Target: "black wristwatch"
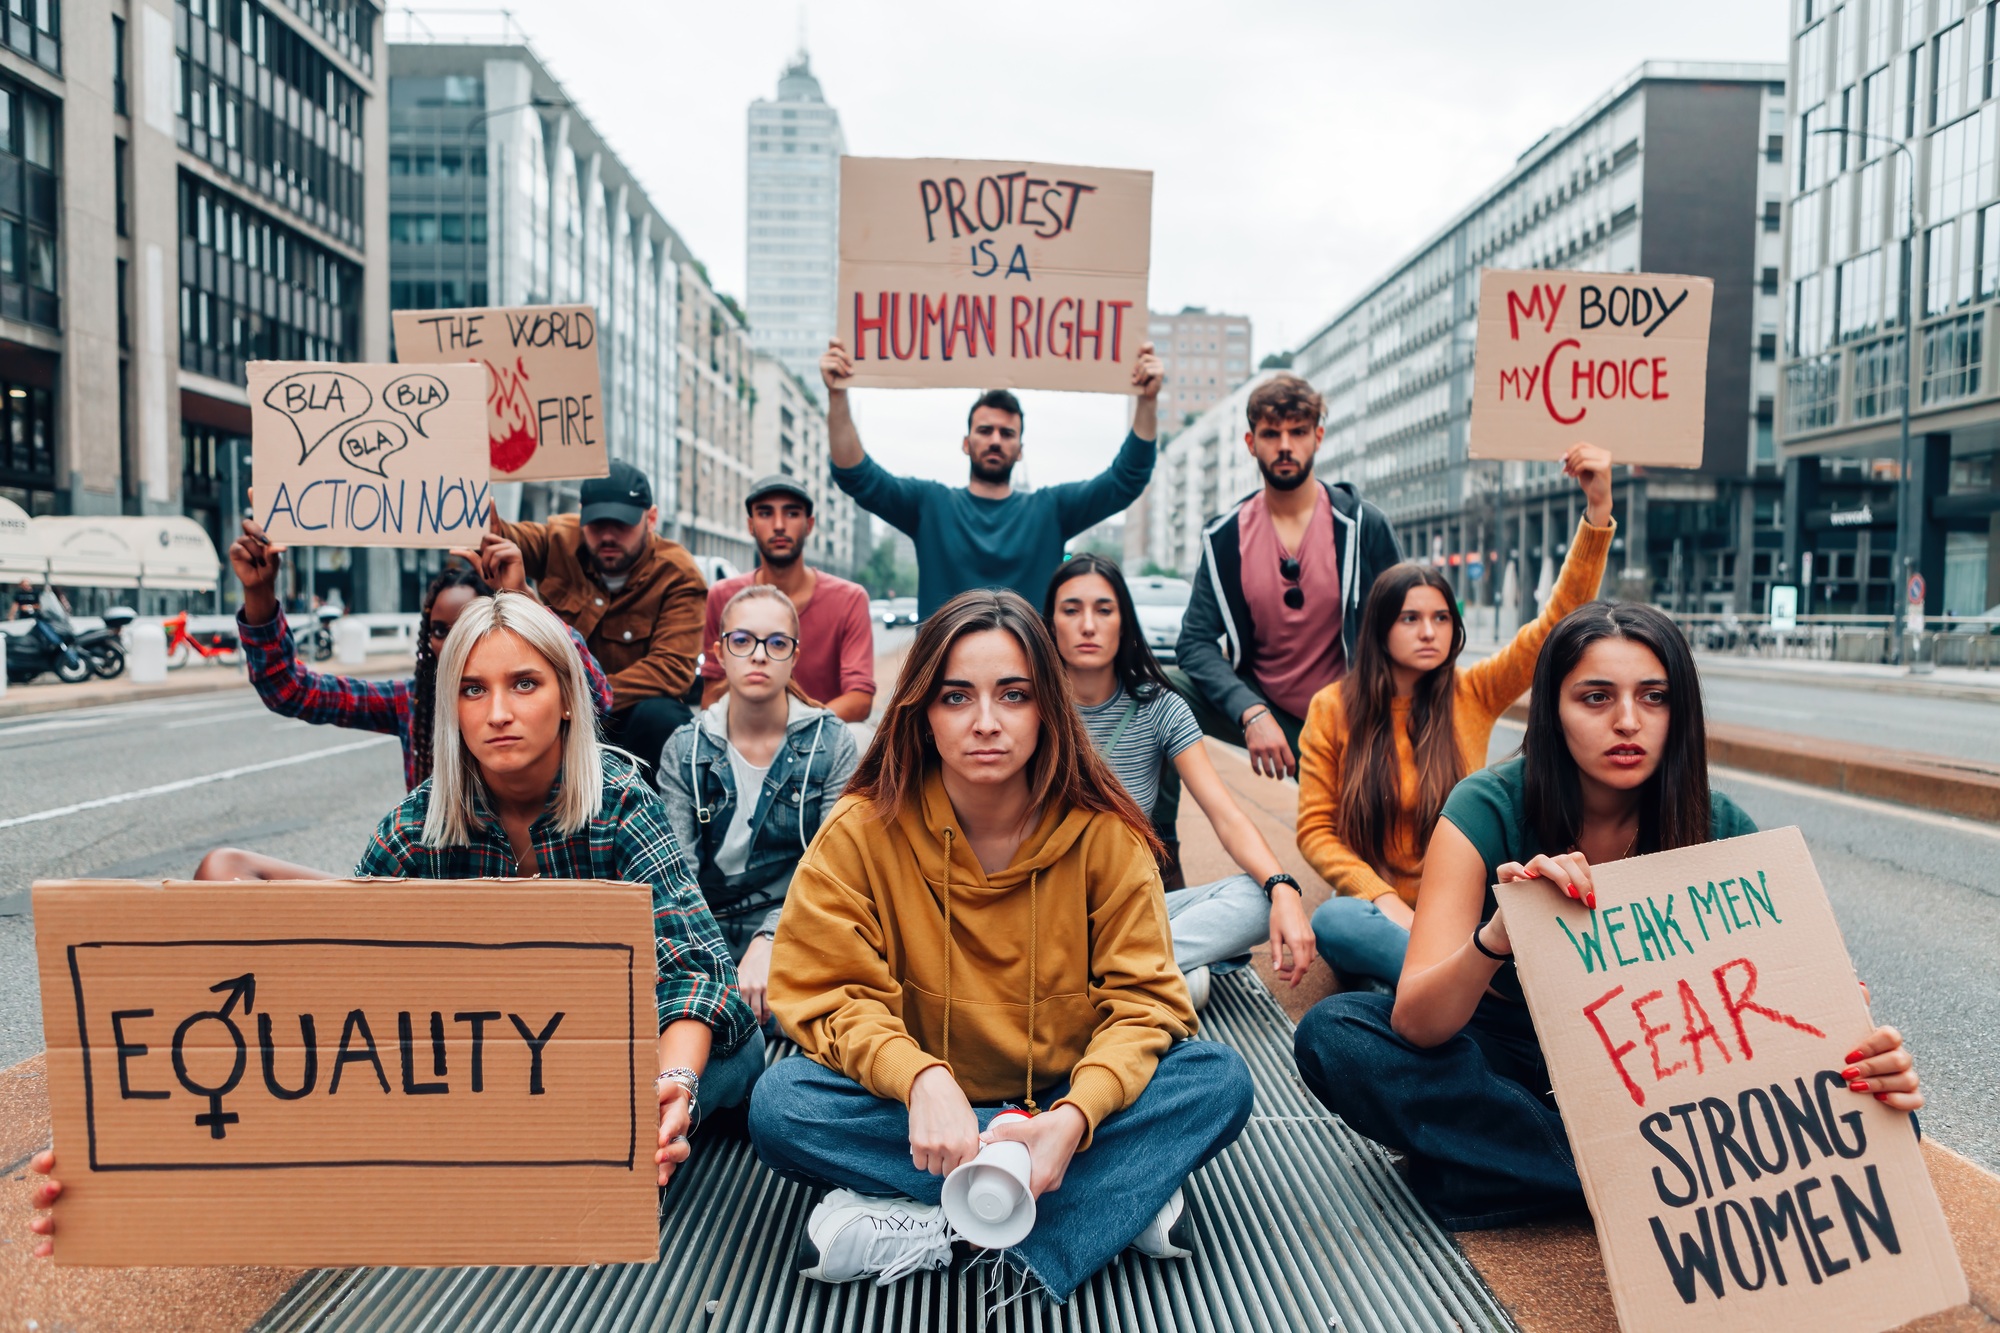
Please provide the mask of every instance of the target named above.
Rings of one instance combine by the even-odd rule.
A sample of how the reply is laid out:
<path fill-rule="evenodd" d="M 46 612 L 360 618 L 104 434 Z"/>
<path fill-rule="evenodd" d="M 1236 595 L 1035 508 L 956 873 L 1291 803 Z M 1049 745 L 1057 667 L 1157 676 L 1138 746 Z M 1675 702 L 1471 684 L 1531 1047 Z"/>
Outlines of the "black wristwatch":
<path fill-rule="evenodd" d="M 1270 877 L 1263 882 L 1262 889 L 1268 901 L 1272 897 L 1274 886 L 1281 884 L 1288 885 L 1302 894 L 1302 890 L 1297 880 L 1288 873 L 1280 872 Z"/>

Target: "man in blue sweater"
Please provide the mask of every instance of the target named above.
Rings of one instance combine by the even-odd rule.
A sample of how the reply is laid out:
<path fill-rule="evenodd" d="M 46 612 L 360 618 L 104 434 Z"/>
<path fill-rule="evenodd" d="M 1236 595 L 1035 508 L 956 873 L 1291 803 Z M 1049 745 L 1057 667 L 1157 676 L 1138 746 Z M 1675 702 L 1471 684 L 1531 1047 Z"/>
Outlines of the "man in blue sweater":
<path fill-rule="evenodd" d="M 820 363 L 829 396 L 828 423 L 833 480 L 861 506 L 913 538 L 919 564 L 919 615 L 926 617 L 960 592 L 977 588 L 1008 588 L 1038 607 L 1070 537 L 1127 508 L 1142 494 L 1156 464 L 1157 400 L 1164 372 L 1150 342 L 1143 344 L 1131 376 L 1139 391 L 1131 428 L 1111 466 L 1092 479 L 1015 493 L 1010 476 L 1022 453 L 1022 408 L 1012 392 L 991 389 L 980 396 L 971 410 L 963 449 L 970 461 L 970 479 L 964 489 L 893 475 L 866 455 L 851 413 L 845 386 L 854 365 L 841 340 L 833 339 Z"/>

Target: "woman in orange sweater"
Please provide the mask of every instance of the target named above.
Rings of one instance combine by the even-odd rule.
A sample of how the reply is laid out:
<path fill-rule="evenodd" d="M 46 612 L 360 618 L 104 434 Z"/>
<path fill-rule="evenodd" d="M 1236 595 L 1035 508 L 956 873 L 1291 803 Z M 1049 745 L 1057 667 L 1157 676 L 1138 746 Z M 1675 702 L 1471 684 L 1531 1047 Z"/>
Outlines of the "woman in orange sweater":
<path fill-rule="evenodd" d="M 1612 542 L 1611 457 L 1602 448 L 1578 443 L 1563 459 L 1564 472 L 1579 481 L 1587 507 L 1543 613 L 1496 654 L 1461 671 L 1455 665 L 1466 640 L 1464 627 L 1449 583 L 1432 567 L 1404 562 L 1379 576 L 1369 595 L 1350 673 L 1314 694 L 1302 737 L 1296 834 L 1299 850 L 1336 892 L 1311 918 L 1320 954 L 1347 984 L 1388 991 L 1400 976 L 1427 846 L 1445 800 L 1460 779 L 1485 765 L 1493 725 L 1500 715 L 1528 689 L 1542 642 L 1560 619 L 1597 596 Z"/>

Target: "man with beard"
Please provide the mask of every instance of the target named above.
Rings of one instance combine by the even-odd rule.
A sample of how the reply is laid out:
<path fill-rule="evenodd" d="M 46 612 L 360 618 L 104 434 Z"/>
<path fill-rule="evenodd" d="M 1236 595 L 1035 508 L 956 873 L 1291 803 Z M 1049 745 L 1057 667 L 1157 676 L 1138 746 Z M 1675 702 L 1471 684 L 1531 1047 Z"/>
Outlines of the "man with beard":
<path fill-rule="evenodd" d="M 759 568 L 709 587 L 702 641 L 707 647 L 701 671 L 704 681 L 703 705 L 712 705 L 726 693 L 725 670 L 719 646 L 723 610 L 738 591 L 753 584 L 771 585 L 787 595 L 798 614 L 799 630 L 791 679 L 811 700 L 849 723 L 868 718 L 875 694 L 873 629 L 866 592 L 860 585 L 813 568 L 801 559 L 804 544 L 815 527 L 812 496 L 792 477 L 774 474 L 755 483 L 746 500 L 748 527 L 759 552 Z"/>
<path fill-rule="evenodd" d="M 1299 734 L 1313 693 L 1343 676 L 1366 598 L 1378 573 L 1402 560 L 1401 549 L 1383 512 L 1362 500 L 1351 483 L 1316 481 L 1312 463 L 1324 435 L 1322 398 L 1305 379 L 1281 373 L 1259 385 L 1248 398 L 1246 445 L 1259 466 L 1264 485 L 1204 528 L 1201 560 L 1177 645 L 1178 670 L 1169 674 L 1186 690 L 1206 733 L 1248 747 L 1254 770 L 1276 779 L 1294 775 Z"/>
<path fill-rule="evenodd" d="M 638 757 L 649 778 L 669 735 L 693 715 L 683 699 L 694 683 L 706 592 L 705 582 L 686 549 L 656 532 L 658 514 L 646 475 L 626 462 L 613 461 L 607 476 L 582 482 L 579 514 L 554 516 L 547 522 L 505 523 L 494 509 L 492 529 L 520 548 L 526 572 L 544 602 L 579 633 L 610 678 L 614 709 L 603 721 L 603 739 Z"/>
<path fill-rule="evenodd" d="M 894 476 L 866 455 L 851 414 L 845 382 L 853 373 L 853 361 L 837 337 L 822 357 L 821 373 L 829 393 L 828 422 L 834 481 L 862 507 L 913 538 L 919 566 L 919 616 L 926 617 L 961 591 L 1006 587 L 1038 606 L 1070 538 L 1131 505 L 1142 493 L 1156 464 L 1157 400 L 1164 370 L 1149 341 L 1141 346 L 1131 377 L 1139 392 L 1130 430 L 1110 468 L 1092 479 L 1016 493 L 1010 476 L 1022 453 L 1022 408 L 1015 395 L 1003 389 L 988 390 L 973 404 L 962 449 L 970 460 L 970 480 L 965 488 Z"/>

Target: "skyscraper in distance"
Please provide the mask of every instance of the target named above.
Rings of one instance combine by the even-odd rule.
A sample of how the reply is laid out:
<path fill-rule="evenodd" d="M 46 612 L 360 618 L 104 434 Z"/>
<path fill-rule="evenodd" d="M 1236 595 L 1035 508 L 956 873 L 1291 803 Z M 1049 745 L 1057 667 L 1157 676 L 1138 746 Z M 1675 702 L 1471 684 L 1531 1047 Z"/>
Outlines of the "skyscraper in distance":
<path fill-rule="evenodd" d="M 839 161 L 846 148 L 837 111 L 827 104 L 802 45 L 779 81 L 776 100 L 757 99 L 749 108 L 747 143 L 747 306 L 754 346 L 776 357 L 817 394 L 819 357 L 835 328 Z"/>

